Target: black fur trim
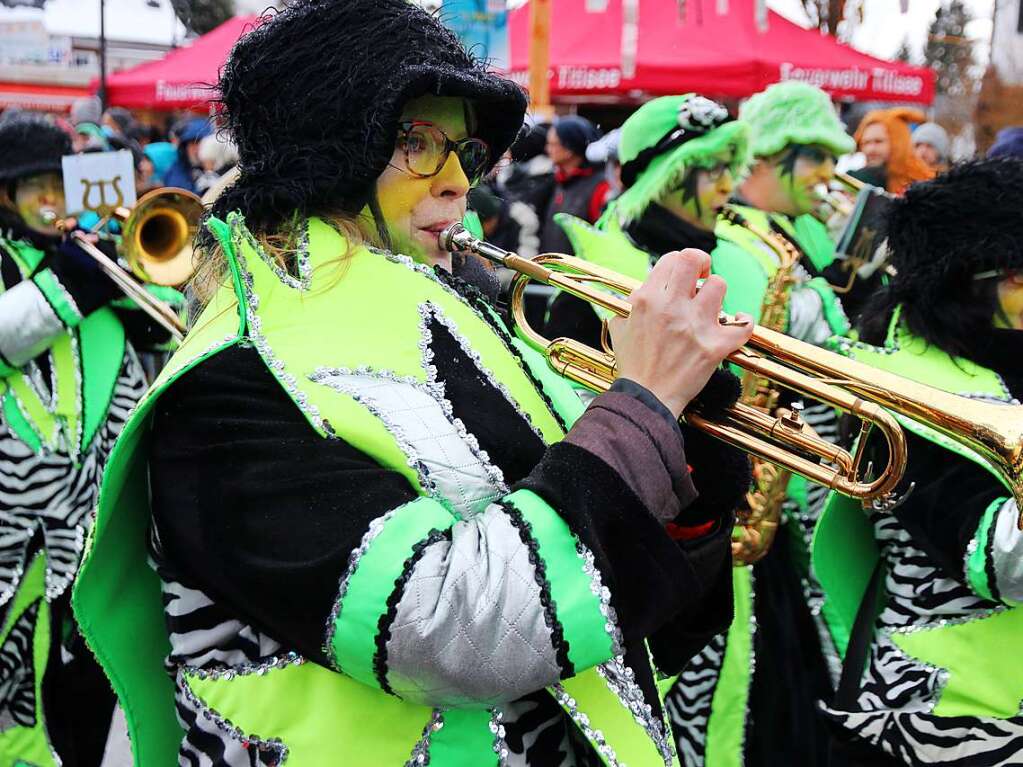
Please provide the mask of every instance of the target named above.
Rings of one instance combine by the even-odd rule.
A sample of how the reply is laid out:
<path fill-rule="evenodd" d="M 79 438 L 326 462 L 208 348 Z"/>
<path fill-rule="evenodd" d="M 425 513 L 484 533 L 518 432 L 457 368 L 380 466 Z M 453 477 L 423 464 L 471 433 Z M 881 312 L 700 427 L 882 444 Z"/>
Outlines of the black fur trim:
<path fill-rule="evenodd" d="M 395 619 L 398 607 L 404 592 L 405 587 L 412 574 L 414 568 L 430 545 L 451 536 L 450 529 L 444 530 L 432 529 L 426 537 L 413 545 L 412 554 L 406 559 L 401 573 L 395 581 L 394 588 L 387 599 L 387 608 L 378 621 L 378 632 L 375 640 L 376 648 L 373 663 L 374 671 L 379 685 L 383 691 L 391 695 L 395 695 L 387 680 L 387 644 L 391 638 L 390 627 Z"/>
<path fill-rule="evenodd" d="M 902 197 L 893 201 L 886 221 L 889 248 L 893 265 L 897 271 L 890 288 L 897 302 L 904 300 L 920 302 L 939 300 L 944 292 L 959 291 L 975 274 L 992 270 L 1023 269 L 1023 162 L 1015 157 L 961 163 L 935 179 L 911 185 Z"/>
<path fill-rule="evenodd" d="M 528 557 L 530 562 L 534 567 L 536 582 L 540 589 L 540 599 L 543 609 L 545 622 L 551 633 L 551 639 L 561 671 L 561 678 L 566 679 L 575 675 L 575 667 L 568 655 L 569 645 L 564 636 L 563 626 L 557 617 L 556 605 L 551 596 L 550 583 L 546 575 L 546 565 L 539 551 L 538 543 L 533 535 L 531 525 L 513 503 L 507 502 L 499 504 L 517 531 L 520 538 L 529 551 Z"/>
<path fill-rule="evenodd" d="M 30 113 L 21 113 L 0 121 L 0 182 L 8 182 L 27 176 L 50 172 L 60 173 L 62 169 L 61 157 L 71 153 L 71 143 L 69 135 L 41 116 Z"/>
<path fill-rule="evenodd" d="M 994 601 L 1001 602 L 1002 598 L 997 583 L 997 573 L 994 564 L 993 553 L 994 537 L 998 514 L 996 513 L 988 530 L 987 540 L 984 542 L 985 564 L 985 573 L 987 578 L 989 590 Z"/>
<path fill-rule="evenodd" d="M 215 202 L 211 213 L 223 219 L 229 211 L 241 211 L 255 234 L 275 232 L 295 211 L 304 216 L 359 212 L 364 206 L 394 150 L 401 111 L 408 100 L 425 95 L 461 97 L 475 104 L 476 135 L 491 146 L 491 163 L 496 162 L 516 137 L 526 108 L 525 93 L 514 83 L 487 71 L 436 18 L 408 0 L 293 0 L 284 11 L 262 17 L 254 29 L 236 43 L 219 79 L 220 103 L 228 131 L 240 150 L 240 179 Z"/>

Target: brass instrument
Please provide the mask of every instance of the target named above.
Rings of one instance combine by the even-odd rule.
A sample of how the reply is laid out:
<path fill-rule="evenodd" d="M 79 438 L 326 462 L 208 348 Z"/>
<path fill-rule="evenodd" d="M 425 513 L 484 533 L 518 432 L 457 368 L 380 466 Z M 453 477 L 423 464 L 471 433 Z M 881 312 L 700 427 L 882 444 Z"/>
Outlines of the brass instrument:
<path fill-rule="evenodd" d="M 893 493 L 903 474 L 907 458 L 905 435 L 888 409 L 930 427 L 976 452 L 1001 475 L 1023 509 L 1023 408 L 980 402 L 918 383 L 758 326 L 747 345 L 729 355 L 728 361 L 787 388 L 830 405 L 862 420 L 855 454 L 847 452 L 802 429 L 799 421 L 788 416 L 772 417 L 739 402 L 712 420 L 702 416 L 697 406 L 684 413 L 687 423 L 738 448 L 882 511 L 899 502 Z M 529 326 L 524 314 L 523 291 L 530 279 L 552 286 L 627 318 L 631 310 L 628 301 L 605 291 L 628 295 L 642 283 L 572 256 L 545 253 L 528 260 L 473 237 L 458 223 L 442 232 L 438 239 L 443 250 L 471 252 L 520 273 L 512 285 L 511 308 L 513 319 L 526 339 L 544 352 L 553 370 L 597 392 L 607 390 L 617 374 L 614 355 L 566 338 L 548 340 Z M 867 433 L 876 425 L 887 443 L 889 462 L 875 478 L 871 466 L 862 467 Z"/>
<path fill-rule="evenodd" d="M 183 189 L 167 188 L 150 191 L 141 197 L 132 208 L 117 208 L 111 217 L 121 221 L 123 234 L 119 251 L 135 275 L 145 282 L 159 285 L 176 287 L 187 281 L 192 274 L 192 254 L 191 243 L 203 211 L 202 203 L 196 195 Z M 91 242 L 86 233 L 75 230 L 69 235 L 82 250 L 94 259 L 110 280 L 155 321 L 167 330 L 178 341 L 183 339 L 185 328 L 175 312 L 166 304 L 153 296 L 135 279 Z M 58 228 L 65 228 L 64 222 L 57 222 Z"/>
<path fill-rule="evenodd" d="M 762 558 L 770 548 L 777 531 L 791 473 L 768 461 L 753 456 L 751 461 L 752 475 L 752 486 L 746 494 L 744 508 L 739 509 L 737 523 L 732 540 L 732 562 L 738 566 L 752 564 Z M 769 281 L 761 306 L 760 326 L 782 333 L 787 325 L 789 299 L 792 289 L 797 282 L 794 271 L 801 258 L 801 252 L 785 238 L 769 230 L 765 231 L 752 225 L 738 210 L 728 206 L 721 214 L 726 220 L 751 232 L 774 252 L 779 262 L 777 269 Z M 781 414 L 790 418 L 800 412 L 794 403 L 793 410 L 780 412 L 778 406 L 781 390 L 771 380 L 747 369 L 742 377 L 740 402 L 767 414 Z"/>
<path fill-rule="evenodd" d="M 831 184 L 818 184 L 814 190 L 820 204 L 810 213 L 823 223 L 827 223 L 831 216 L 837 213 L 844 218 L 851 216 L 855 207 L 855 198 L 864 190 L 871 186 L 846 173 L 835 171 Z"/>

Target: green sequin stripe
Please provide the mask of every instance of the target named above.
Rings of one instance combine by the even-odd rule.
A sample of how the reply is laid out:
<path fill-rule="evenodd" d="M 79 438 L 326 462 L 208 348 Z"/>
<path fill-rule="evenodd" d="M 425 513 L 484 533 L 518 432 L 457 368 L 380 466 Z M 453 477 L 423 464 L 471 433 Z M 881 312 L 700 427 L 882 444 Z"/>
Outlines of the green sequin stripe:
<path fill-rule="evenodd" d="M 1003 497 L 995 500 L 989 504 L 984 513 L 979 524 L 975 535 L 971 542 L 966 564 L 966 573 L 969 584 L 979 596 L 990 601 L 995 599 L 990 577 L 988 552 L 993 523 L 998 512 L 1008 499 Z"/>
<path fill-rule="evenodd" d="M 60 283 L 48 268 L 34 275 L 32 279 L 65 327 L 72 328 L 78 325 L 84 318 L 67 289 Z"/>
<path fill-rule="evenodd" d="M 594 581 L 586 570 L 587 564 L 578 551 L 576 539 L 566 523 L 542 498 L 528 490 L 518 490 L 506 497 L 505 503 L 514 507 L 529 525 L 531 534 L 538 544 L 538 552 L 544 564 L 557 619 L 562 626 L 564 638 L 568 645 L 568 656 L 577 673 L 606 661 L 614 655 L 613 625 L 602 613 L 599 595 L 594 593 Z"/>
<path fill-rule="evenodd" d="M 849 321 L 831 287 L 823 277 L 815 277 L 807 282 L 806 286 L 815 291 L 821 297 L 823 314 L 833 334 L 838 335 L 846 335 L 851 329 Z"/>
<path fill-rule="evenodd" d="M 430 498 L 420 498 L 390 512 L 378 530 L 372 531 L 357 552 L 351 570 L 342 582 L 340 599 L 331 622 L 333 636 L 329 638 L 329 649 L 338 668 L 359 681 L 376 688 L 380 687 L 374 666 L 380 617 L 388 610 L 388 601 L 403 570 L 405 562 L 413 553 L 415 544 L 428 537 L 433 529 L 445 530 L 452 526 L 455 518 L 439 504 Z"/>
<path fill-rule="evenodd" d="M 443 726 L 431 735 L 428 751 L 428 764 L 432 767 L 498 767 L 499 763 L 496 748 L 500 748 L 496 735 L 491 729 L 492 716 L 490 711 L 479 709 L 447 709 L 442 714 Z"/>

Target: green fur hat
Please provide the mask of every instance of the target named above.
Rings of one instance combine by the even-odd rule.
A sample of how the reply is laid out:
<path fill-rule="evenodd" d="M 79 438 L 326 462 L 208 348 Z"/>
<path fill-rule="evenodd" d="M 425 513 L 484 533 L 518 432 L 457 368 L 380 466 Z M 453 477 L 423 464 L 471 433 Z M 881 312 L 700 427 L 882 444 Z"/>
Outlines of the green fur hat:
<path fill-rule="evenodd" d="M 693 94 L 658 98 L 646 103 L 626 120 L 621 130 L 619 148 L 623 182 L 628 189 L 614 202 L 621 224 L 638 219 L 650 204 L 681 183 L 688 170 L 694 167 L 710 167 L 726 159 L 730 162 L 733 175 L 739 175 L 745 168 L 748 161 L 748 130 L 742 122 L 731 120 L 725 107 L 707 98 Z"/>
<path fill-rule="evenodd" d="M 791 144 L 820 145 L 839 156 L 855 150 L 855 141 L 847 134 L 837 116 L 829 96 L 819 88 L 795 80 L 773 84 L 750 99 L 740 107 L 739 117 L 750 127 L 753 156 L 760 157 L 773 155 Z"/>

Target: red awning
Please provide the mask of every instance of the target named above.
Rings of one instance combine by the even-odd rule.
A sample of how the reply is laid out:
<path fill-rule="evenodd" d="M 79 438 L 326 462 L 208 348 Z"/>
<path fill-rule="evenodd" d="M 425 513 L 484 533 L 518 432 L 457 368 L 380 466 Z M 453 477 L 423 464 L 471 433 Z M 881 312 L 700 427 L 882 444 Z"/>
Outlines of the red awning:
<path fill-rule="evenodd" d="M 23 109 L 47 112 L 69 112 L 74 99 L 89 95 L 89 89 L 81 87 L 5 82 L 0 82 L 0 109 L 15 106 Z"/>
<path fill-rule="evenodd" d="M 168 110 L 202 107 L 217 95 L 215 86 L 219 78 L 219 72 L 235 42 L 250 28 L 258 16 L 236 16 L 187 46 L 173 50 L 160 60 L 147 63 L 107 76 L 108 103 L 116 106 Z M 92 93 L 98 89 L 98 80 L 91 84 Z"/>
<path fill-rule="evenodd" d="M 623 100 L 695 91 L 709 96 L 742 98 L 764 89 L 767 85 L 786 79 L 802 80 L 819 86 L 837 98 L 930 104 L 934 96 L 935 77 L 932 70 L 879 59 L 863 53 L 812 30 L 805 29 L 770 11 L 766 32 L 757 30 L 752 0 L 730 0 L 728 13 L 719 15 L 710 0 L 687 1 L 685 19 L 680 18 L 678 3 L 661 0 L 638 0 L 638 41 L 629 52 L 628 35 L 622 32 L 622 0 L 553 0 L 549 76 L 552 98 L 617 97 Z M 511 76 L 525 86 L 527 82 L 530 7 L 528 3 L 510 14 Z M 604 6 L 605 10 L 587 10 L 587 6 Z"/>

